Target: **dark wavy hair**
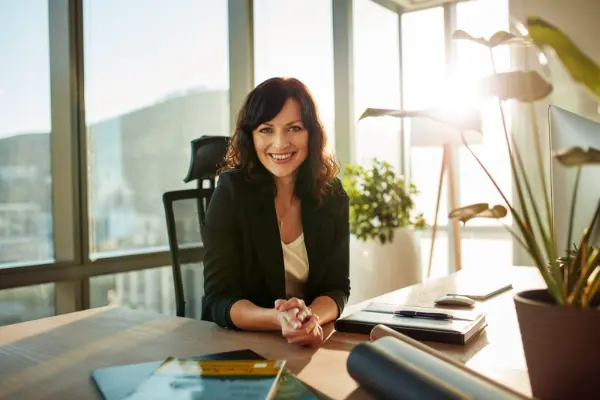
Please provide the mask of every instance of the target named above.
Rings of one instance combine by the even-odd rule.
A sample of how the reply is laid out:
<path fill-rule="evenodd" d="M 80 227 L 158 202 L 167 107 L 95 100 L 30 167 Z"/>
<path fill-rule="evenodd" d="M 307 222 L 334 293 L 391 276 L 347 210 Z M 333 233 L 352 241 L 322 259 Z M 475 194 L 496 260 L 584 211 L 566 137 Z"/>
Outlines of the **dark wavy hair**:
<path fill-rule="evenodd" d="M 339 165 L 337 160 L 327 149 L 327 136 L 323 125 L 320 119 L 318 109 L 308 88 L 300 80 L 293 78 L 282 78 L 276 77 L 264 81 L 249 93 L 238 115 L 236 128 L 230 141 L 222 171 L 237 169 L 243 171 L 249 180 L 263 183 L 275 193 L 274 179 L 258 158 L 253 141 L 253 131 L 262 124 L 271 120 L 278 115 L 287 100 L 291 98 L 297 101 L 300 106 L 302 123 L 308 132 L 308 156 L 298 168 L 295 191 L 297 195 L 302 196 L 308 195 L 316 200 L 321 201 L 328 191 L 339 172 Z"/>

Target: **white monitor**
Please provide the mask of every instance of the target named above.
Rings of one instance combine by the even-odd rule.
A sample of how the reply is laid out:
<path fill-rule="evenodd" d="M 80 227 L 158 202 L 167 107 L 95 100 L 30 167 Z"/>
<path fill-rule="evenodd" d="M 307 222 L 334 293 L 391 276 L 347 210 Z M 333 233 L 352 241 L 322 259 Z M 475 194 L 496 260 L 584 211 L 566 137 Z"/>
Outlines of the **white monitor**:
<path fill-rule="evenodd" d="M 592 147 L 600 150 L 600 123 L 565 110 L 552 104 L 549 111 L 550 115 L 550 146 L 552 153 L 565 148 L 576 146 L 584 148 Z M 561 166 L 553 157 L 551 163 L 551 192 L 553 203 L 553 212 L 558 256 L 564 256 L 568 233 L 571 206 L 577 168 Z M 585 165 L 582 170 L 576 202 L 572 235 L 570 248 L 573 242 L 579 244 L 584 230 L 591 222 L 600 199 L 600 165 Z"/>

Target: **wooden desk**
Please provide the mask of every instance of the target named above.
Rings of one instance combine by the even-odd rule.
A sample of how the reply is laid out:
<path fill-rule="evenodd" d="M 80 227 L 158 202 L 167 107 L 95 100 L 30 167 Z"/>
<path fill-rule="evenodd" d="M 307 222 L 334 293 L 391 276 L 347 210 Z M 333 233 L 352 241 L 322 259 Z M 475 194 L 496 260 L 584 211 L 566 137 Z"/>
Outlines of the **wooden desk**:
<path fill-rule="evenodd" d="M 346 372 L 346 361 L 350 350 L 359 342 L 369 339 L 365 336 L 334 332 L 320 349 L 311 349 L 290 345 L 276 333 L 259 333 L 233 332 L 222 329 L 211 323 L 121 308 L 103 307 L 9 326 L 0 328 L 0 398 L 36 399 L 40 398 L 81 399 L 100 398 L 89 376 L 93 369 L 111 366 L 160 360 L 169 355 L 182 357 L 249 348 L 267 358 L 287 359 L 290 370 L 305 382 L 333 398 L 370 399 Z M 475 369 L 529 396 L 530 392 L 511 290 L 480 304 L 488 311 L 489 327 L 465 346 L 427 343 L 433 347 L 463 362 Z M 376 300 L 405 302 L 415 305 L 432 306 L 434 299 L 452 289 L 458 280 L 468 276 L 468 270 L 398 291 L 381 297 Z M 515 290 L 542 286 L 542 282 L 536 269 L 512 267 L 505 272 L 513 278 Z M 361 306 L 356 305 L 348 308 L 347 314 Z"/>

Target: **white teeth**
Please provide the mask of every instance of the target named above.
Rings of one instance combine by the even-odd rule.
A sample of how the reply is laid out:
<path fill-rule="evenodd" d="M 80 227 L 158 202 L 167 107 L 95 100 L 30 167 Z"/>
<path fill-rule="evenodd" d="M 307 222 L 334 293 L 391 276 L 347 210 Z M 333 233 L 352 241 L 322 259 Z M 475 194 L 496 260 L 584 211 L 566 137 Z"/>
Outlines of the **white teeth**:
<path fill-rule="evenodd" d="M 284 154 L 270 154 L 271 157 L 277 160 L 285 160 L 291 157 L 293 153 L 286 153 Z"/>

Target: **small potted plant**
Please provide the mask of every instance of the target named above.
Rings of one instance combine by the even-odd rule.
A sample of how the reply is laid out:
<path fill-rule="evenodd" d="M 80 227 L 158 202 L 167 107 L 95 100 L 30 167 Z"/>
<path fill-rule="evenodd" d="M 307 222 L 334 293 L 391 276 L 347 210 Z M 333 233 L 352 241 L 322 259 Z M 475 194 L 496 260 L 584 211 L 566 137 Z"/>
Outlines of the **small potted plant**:
<path fill-rule="evenodd" d="M 371 167 L 367 168 L 359 165 L 346 165 L 343 183 L 349 197 L 350 211 L 351 257 L 350 273 L 352 286 L 350 303 L 355 303 L 391 291 L 420 282 L 422 278 L 420 247 L 414 232 L 426 226 L 423 214 L 414 212 L 414 198 L 418 193 L 416 186 L 396 174 L 392 166 L 387 162 L 373 159 Z"/>

